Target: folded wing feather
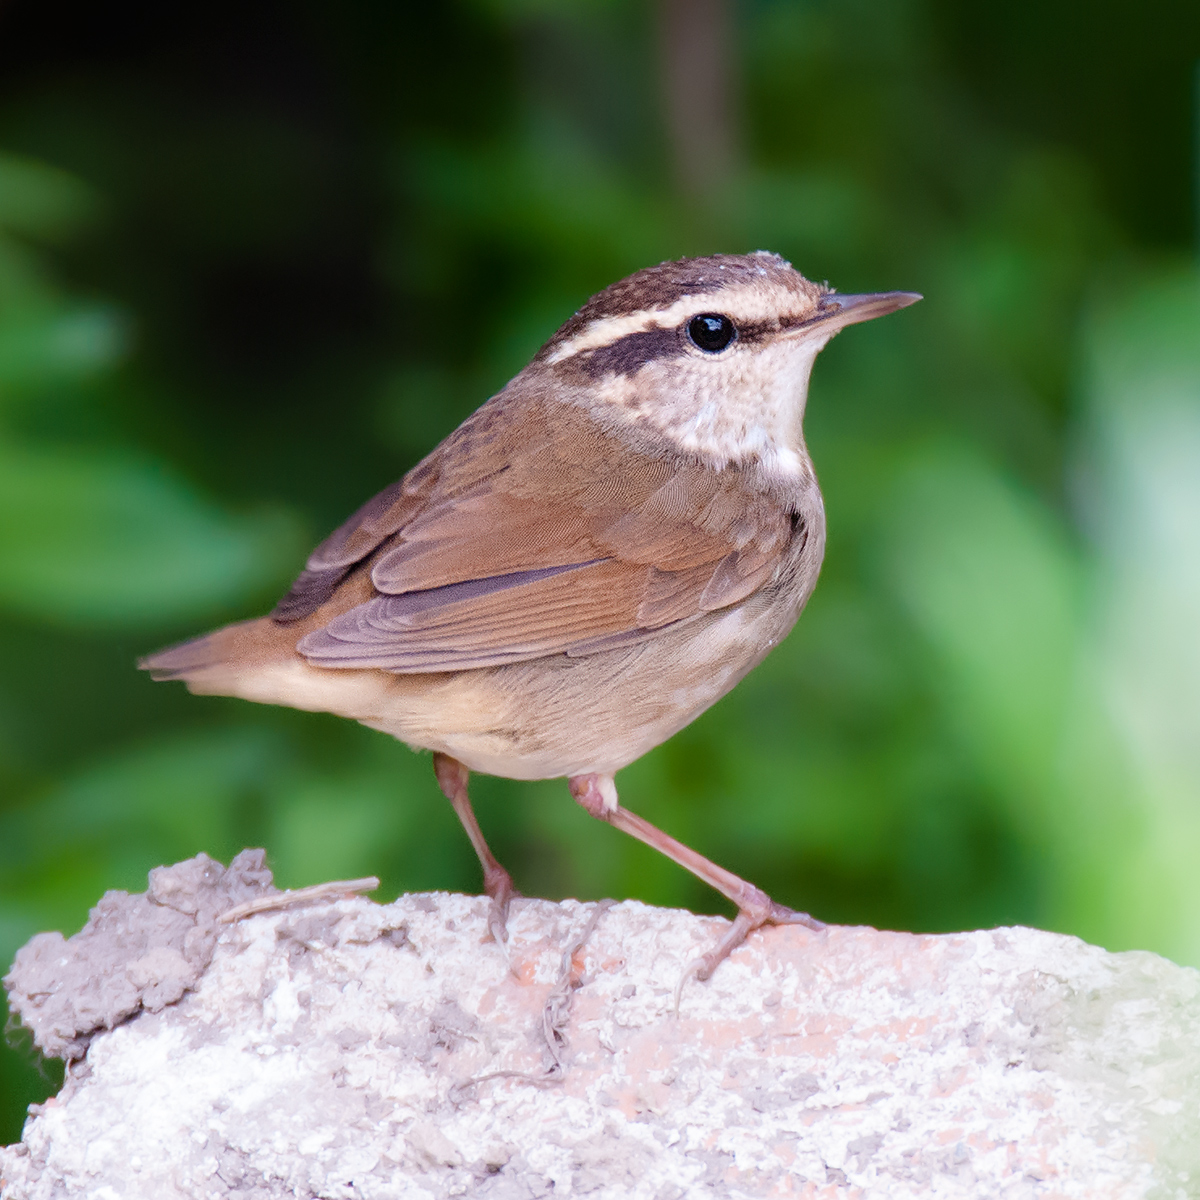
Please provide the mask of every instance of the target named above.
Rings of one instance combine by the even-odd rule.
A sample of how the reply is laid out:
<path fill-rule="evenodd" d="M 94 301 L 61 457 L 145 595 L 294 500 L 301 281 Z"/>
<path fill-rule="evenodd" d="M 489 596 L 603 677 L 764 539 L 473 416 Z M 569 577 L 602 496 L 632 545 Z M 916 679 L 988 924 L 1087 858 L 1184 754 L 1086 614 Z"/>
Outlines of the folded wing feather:
<path fill-rule="evenodd" d="M 370 501 L 314 551 L 300 577 L 272 616 L 282 623 L 308 616 L 329 599 L 351 569 L 366 563 L 376 595 L 301 638 L 297 649 L 316 666 L 422 672 L 490 666 L 566 652 L 574 656 L 653 637 L 662 629 L 743 600 L 775 575 L 796 531 L 787 505 L 752 486 L 744 473 L 637 451 L 581 411 L 556 405 L 553 414 L 526 411 L 520 420 L 498 419 L 503 397 L 488 404 L 402 480 Z"/>

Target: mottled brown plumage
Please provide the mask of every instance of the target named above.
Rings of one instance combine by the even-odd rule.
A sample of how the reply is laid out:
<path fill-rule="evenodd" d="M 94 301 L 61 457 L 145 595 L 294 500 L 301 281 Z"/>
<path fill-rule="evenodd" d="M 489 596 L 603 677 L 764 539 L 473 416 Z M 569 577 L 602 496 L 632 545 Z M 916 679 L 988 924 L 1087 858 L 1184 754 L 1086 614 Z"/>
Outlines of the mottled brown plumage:
<path fill-rule="evenodd" d="M 273 613 L 152 656 L 143 663 L 157 678 L 183 678 L 192 690 L 341 713 L 435 753 L 438 777 L 478 850 L 494 905 L 493 930 L 500 939 L 512 882 L 487 849 L 466 799 L 466 768 L 518 778 L 571 777 L 573 795 L 590 811 L 667 852 L 734 900 L 740 912 L 729 936 L 696 967 L 704 977 L 752 928 L 769 921 L 803 920 L 618 806 L 612 774 L 678 730 L 736 684 L 790 629 L 817 580 L 825 538 L 823 506 L 800 430 L 809 374 L 816 353 L 839 328 L 912 303 L 911 293 L 846 297 L 809 283 L 780 258 L 762 253 L 665 263 L 612 285 L 572 317 L 526 368 L 399 482 L 373 498 L 319 546 Z M 713 326 L 720 346 L 697 341 L 697 317 Z"/>

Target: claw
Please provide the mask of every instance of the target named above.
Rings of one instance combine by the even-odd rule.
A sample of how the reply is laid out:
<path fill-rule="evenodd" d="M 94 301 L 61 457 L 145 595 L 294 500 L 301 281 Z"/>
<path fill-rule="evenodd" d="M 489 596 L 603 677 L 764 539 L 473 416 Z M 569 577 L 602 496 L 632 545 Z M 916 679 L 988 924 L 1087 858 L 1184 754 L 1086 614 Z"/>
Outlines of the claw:
<path fill-rule="evenodd" d="M 786 924 L 799 924 L 817 933 L 828 928 L 827 924 L 806 913 L 790 909 L 771 900 L 771 913 L 764 923 L 781 925 Z"/>
<path fill-rule="evenodd" d="M 710 951 L 687 965 L 676 987 L 674 997 L 674 1014 L 678 1019 L 680 1000 L 683 989 L 689 979 L 695 978 L 699 982 L 707 981 L 719 965 L 755 930 L 765 925 L 798 924 L 815 931 L 825 930 L 826 925 L 808 914 L 790 909 L 759 893 L 764 902 L 740 909 L 727 932 Z"/>
<path fill-rule="evenodd" d="M 698 978 L 700 969 L 704 966 L 704 958 L 694 960 L 686 966 L 674 990 L 673 1011 L 674 1018 L 678 1020 L 680 1013 L 680 1003 L 683 989 L 690 978 Z"/>
<path fill-rule="evenodd" d="M 507 917 L 511 901 L 520 895 L 514 887 L 510 876 L 504 868 L 485 870 L 484 883 L 484 892 L 491 899 L 487 921 L 488 935 L 504 954 L 512 971 L 513 967 L 508 951 Z"/>

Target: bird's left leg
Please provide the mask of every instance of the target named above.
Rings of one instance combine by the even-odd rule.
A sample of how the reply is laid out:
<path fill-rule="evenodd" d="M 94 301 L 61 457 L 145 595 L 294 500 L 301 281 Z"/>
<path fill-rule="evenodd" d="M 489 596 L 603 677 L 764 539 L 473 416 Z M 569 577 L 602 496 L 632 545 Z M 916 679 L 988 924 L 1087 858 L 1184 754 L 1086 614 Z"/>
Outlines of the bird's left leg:
<path fill-rule="evenodd" d="M 766 924 L 800 924 L 814 930 L 825 929 L 824 924 L 805 913 L 797 912 L 775 902 L 760 889 L 714 863 L 619 804 L 614 781 L 609 775 L 589 774 L 570 778 L 569 785 L 573 796 L 590 815 L 606 821 L 661 852 L 727 897 L 737 906 L 738 912 L 729 930 L 711 950 L 688 966 L 682 983 L 693 976 L 702 981 L 708 979 L 719 964 L 754 930 Z"/>
<path fill-rule="evenodd" d="M 439 786 L 452 805 L 470 840 L 483 869 L 484 890 L 491 900 L 488 926 L 491 937 L 503 947 L 507 940 L 506 918 L 511 899 L 517 895 L 510 875 L 494 856 L 485 839 L 472 808 L 468 793 L 469 769 L 456 759 L 441 753 L 434 753 L 434 768 Z"/>

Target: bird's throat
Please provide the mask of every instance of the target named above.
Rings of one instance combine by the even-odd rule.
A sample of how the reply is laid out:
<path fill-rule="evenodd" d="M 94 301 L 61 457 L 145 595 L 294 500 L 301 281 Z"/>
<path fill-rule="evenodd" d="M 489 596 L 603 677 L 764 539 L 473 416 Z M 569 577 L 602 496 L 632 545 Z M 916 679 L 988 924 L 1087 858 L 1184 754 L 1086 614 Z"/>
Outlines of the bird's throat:
<path fill-rule="evenodd" d="M 614 381 L 604 392 L 605 417 L 638 429 L 651 430 L 668 440 L 676 450 L 708 461 L 715 467 L 759 465 L 772 474 L 795 480 L 810 470 L 803 434 L 803 420 L 812 365 L 824 341 L 799 345 L 785 342 L 760 352 L 739 371 L 731 371 L 727 378 L 713 378 L 711 373 L 681 371 L 677 363 L 670 372 L 649 367 L 634 376 Z"/>

